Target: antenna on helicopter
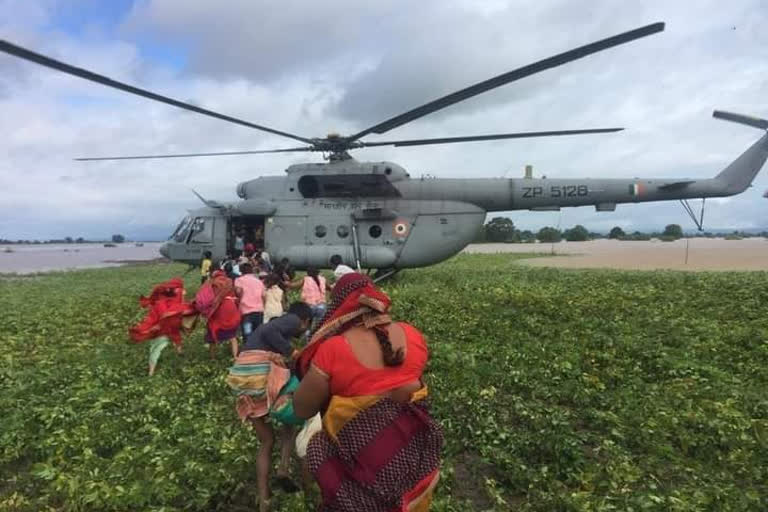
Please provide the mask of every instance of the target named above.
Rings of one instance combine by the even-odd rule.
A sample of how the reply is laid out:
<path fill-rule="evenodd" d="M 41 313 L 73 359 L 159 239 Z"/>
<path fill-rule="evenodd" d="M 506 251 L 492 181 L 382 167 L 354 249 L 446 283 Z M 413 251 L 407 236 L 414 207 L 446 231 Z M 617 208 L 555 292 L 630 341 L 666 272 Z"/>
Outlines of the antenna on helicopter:
<path fill-rule="evenodd" d="M 624 128 L 607 128 L 527 132 L 436 138 L 366 142 L 359 139 L 370 134 L 381 134 L 478 95 L 499 87 L 611 48 L 663 31 L 665 27 L 664 23 L 659 22 L 629 31 L 552 56 L 475 84 L 412 109 L 349 136 L 330 134 L 322 138 L 308 138 L 212 111 L 115 80 L 34 52 L 0 39 L 0 51 L 75 76 L 126 92 L 200 114 L 303 142 L 307 146 L 279 149 L 158 155 L 77 158 L 82 161 L 193 157 L 292 152 L 320 152 L 328 155 L 329 160 L 334 161 L 350 159 L 349 150 L 369 147 L 386 146 L 400 147 L 538 137 L 607 133 L 620 131 Z"/>

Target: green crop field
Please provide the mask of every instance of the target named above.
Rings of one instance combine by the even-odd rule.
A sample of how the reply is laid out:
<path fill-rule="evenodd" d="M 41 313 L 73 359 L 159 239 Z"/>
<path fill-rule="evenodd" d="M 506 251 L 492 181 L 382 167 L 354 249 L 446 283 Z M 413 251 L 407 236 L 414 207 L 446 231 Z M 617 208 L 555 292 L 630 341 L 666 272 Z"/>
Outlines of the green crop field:
<path fill-rule="evenodd" d="M 439 266 L 406 272 L 384 288 L 394 297 L 395 316 L 424 330 L 432 349 L 428 375 L 433 411 L 446 430 L 444 474 L 432 510 L 621 511 L 768 510 L 768 273 L 582 272 L 516 266 L 514 255 L 459 256 Z M 141 316 L 136 299 L 155 282 L 182 273 L 182 265 L 152 265 L 0 279 L 0 511 L 83 510 L 251 510 L 255 494 L 256 437 L 238 423 L 224 378 L 230 358 L 223 346 L 215 363 L 208 360 L 200 329 L 187 340 L 182 358 L 166 349 L 154 378 L 146 377 L 147 347 L 127 344 L 126 328 Z M 274 510 L 307 511 L 301 496 L 276 492 Z M 188 275 L 189 288 L 196 288 L 197 275 Z"/>

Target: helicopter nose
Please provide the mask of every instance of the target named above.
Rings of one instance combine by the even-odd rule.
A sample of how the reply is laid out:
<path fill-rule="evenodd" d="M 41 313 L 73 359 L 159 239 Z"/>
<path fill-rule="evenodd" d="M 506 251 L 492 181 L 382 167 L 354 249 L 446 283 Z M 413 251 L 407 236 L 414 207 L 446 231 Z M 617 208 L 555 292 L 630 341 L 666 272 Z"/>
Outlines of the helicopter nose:
<path fill-rule="evenodd" d="M 159 249 L 160 254 L 166 258 L 169 258 L 169 250 L 168 243 L 166 242 L 161 245 Z"/>

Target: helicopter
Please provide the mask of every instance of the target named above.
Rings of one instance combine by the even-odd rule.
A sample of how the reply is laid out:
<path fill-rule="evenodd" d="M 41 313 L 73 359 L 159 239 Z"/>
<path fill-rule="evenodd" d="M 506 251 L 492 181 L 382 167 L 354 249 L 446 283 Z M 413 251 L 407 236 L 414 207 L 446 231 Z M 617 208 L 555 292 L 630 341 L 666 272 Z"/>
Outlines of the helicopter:
<path fill-rule="evenodd" d="M 406 140 L 364 141 L 363 136 L 383 134 L 427 115 L 493 89 L 588 56 L 665 30 L 661 21 L 578 47 L 502 74 L 437 99 L 348 136 L 333 134 L 320 138 L 308 138 L 215 112 L 105 77 L 0 40 L 0 50 L 13 56 L 103 85 L 189 111 L 299 141 L 302 146 L 276 149 L 206 153 L 76 158 L 81 161 L 201 157 L 274 153 L 322 152 L 327 162 L 295 164 L 286 168 L 286 176 L 264 176 L 239 183 L 235 189 L 240 201 L 231 204 L 207 199 L 194 192 L 205 206 L 188 212 L 159 251 L 170 260 L 196 265 L 208 251 L 215 261 L 235 254 L 249 243 L 268 252 L 275 261 L 287 258 L 295 268 L 329 268 L 332 258 L 361 268 L 375 269 L 382 278 L 402 269 L 427 266 L 453 256 L 474 240 L 488 212 L 518 210 L 551 211 L 566 207 L 593 205 L 598 212 L 614 211 L 617 204 L 678 200 L 701 231 L 706 198 L 736 195 L 748 188 L 768 157 L 768 134 L 763 136 L 721 172 L 711 179 L 560 179 L 534 178 L 528 168 L 524 178 L 412 178 L 405 168 L 393 162 L 360 162 L 348 153 L 353 150 L 381 146 L 404 147 L 508 139 L 612 133 L 624 128 L 604 128 L 510 133 Z M 768 121 L 729 112 L 714 111 L 713 116 L 768 131 Z M 702 198 L 700 215 L 696 214 L 688 200 Z"/>

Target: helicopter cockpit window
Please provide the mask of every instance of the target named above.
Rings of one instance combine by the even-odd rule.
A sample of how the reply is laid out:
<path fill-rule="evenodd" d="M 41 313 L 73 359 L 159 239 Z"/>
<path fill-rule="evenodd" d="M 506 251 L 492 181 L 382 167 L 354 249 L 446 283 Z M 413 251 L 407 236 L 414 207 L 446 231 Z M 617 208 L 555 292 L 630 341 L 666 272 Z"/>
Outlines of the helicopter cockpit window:
<path fill-rule="evenodd" d="M 306 198 L 331 197 L 399 197 L 400 193 L 389 181 L 386 177 L 380 174 L 348 174 L 344 175 L 310 175 L 302 176 L 298 182 L 299 192 Z"/>
<path fill-rule="evenodd" d="M 199 217 L 194 219 L 191 225 L 191 230 L 190 243 L 212 243 L 212 234 L 213 222 L 209 219 Z"/>
<path fill-rule="evenodd" d="M 189 227 L 192 221 L 191 217 L 187 216 L 182 219 L 182 220 L 169 238 L 179 243 L 183 243 L 185 242 L 189 232 Z"/>

